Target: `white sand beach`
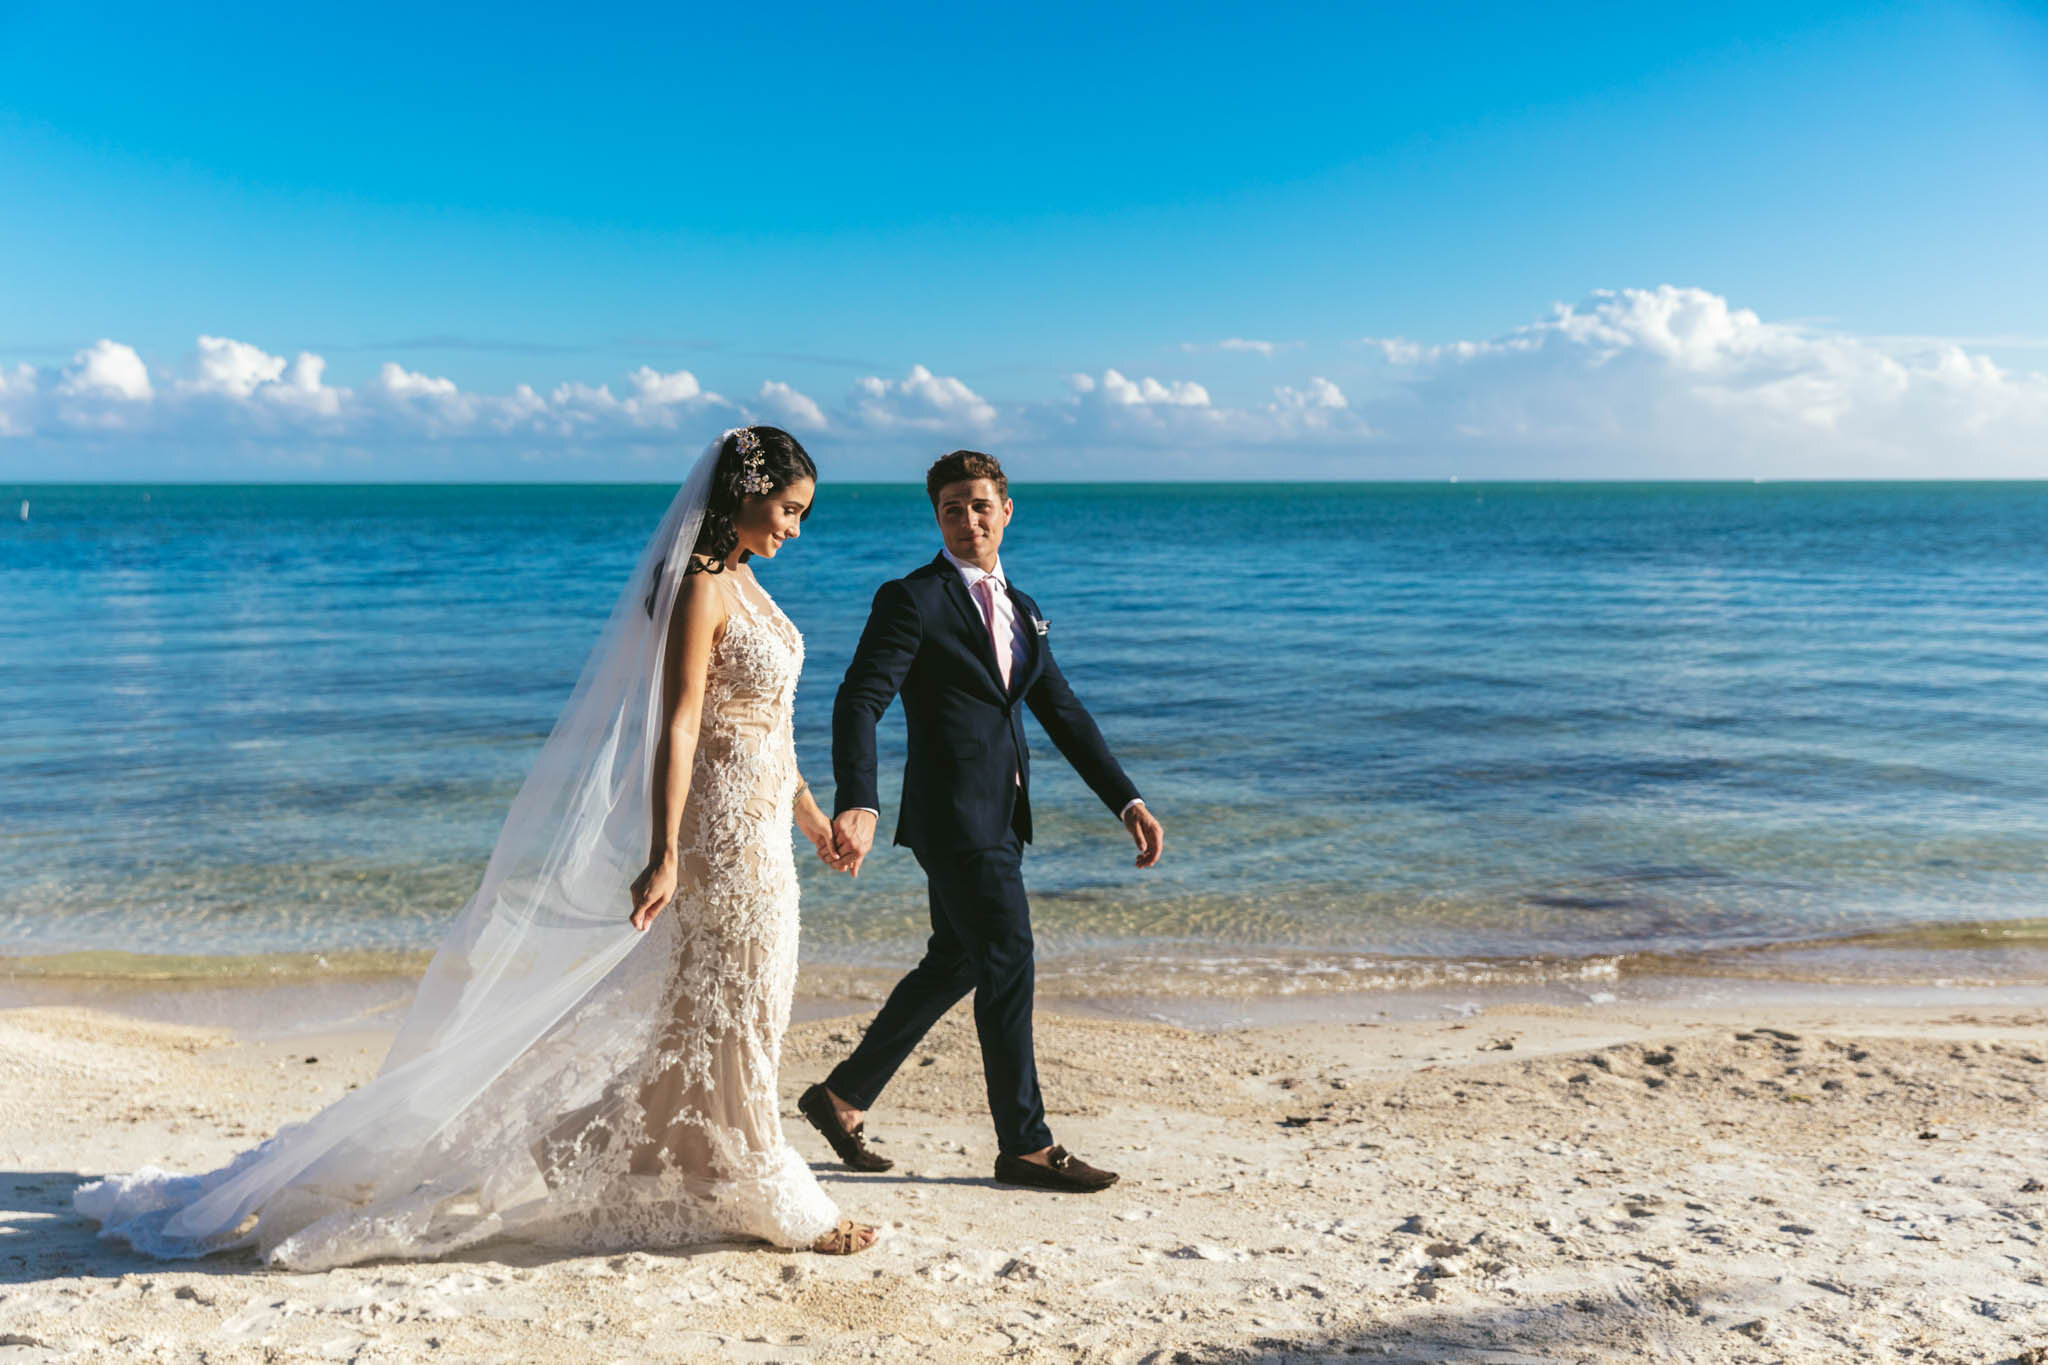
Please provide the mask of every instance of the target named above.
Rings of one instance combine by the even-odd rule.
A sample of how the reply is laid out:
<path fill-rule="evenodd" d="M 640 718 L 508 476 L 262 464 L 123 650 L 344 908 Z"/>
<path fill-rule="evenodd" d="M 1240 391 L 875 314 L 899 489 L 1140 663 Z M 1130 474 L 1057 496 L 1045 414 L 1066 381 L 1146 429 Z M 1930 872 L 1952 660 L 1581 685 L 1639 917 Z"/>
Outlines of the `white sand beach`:
<path fill-rule="evenodd" d="M 1190 1031 L 1161 1023 L 1041 1014 L 1038 1047 L 1057 1136 L 1125 1180 L 1098 1197 L 1056 1196 L 996 1187 L 971 1021 L 956 1009 L 891 1088 L 871 1127 L 898 1167 L 882 1177 L 847 1174 L 794 1112 L 793 1098 L 846 1048 L 865 1016 L 811 1019 L 792 1028 L 783 1078 L 786 1122 L 848 1213 L 886 1226 L 879 1248 L 848 1259 L 733 1246 L 584 1258 L 495 1243 L 449 1262 L 381 1263 L 307 1275 L 267 1271 L 248 1255 L 166 1266 L 101 1241 L 69 1208 L 81 1180 L 146 1163 L 204 1169 L 372 1074 L 388 1031 L 248 1036 L 61 1003 L 0 1011 L 1 1361 L 1302 1361 L 2048 1361 L 2048 1013 L 2035 1008 L 1495 1005 L 1469 1017 Z"/>

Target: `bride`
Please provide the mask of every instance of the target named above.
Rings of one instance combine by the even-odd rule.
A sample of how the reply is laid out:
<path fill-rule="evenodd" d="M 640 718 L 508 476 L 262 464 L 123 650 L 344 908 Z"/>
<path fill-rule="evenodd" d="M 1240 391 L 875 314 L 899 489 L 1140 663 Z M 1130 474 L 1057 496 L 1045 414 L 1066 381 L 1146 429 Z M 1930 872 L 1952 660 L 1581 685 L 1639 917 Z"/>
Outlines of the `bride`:
<path fill-rule="evenodd" d="M 828 823 L 796 769 L 791 707 L 803 640 L 748 567 L 798 536 L 815 492 L 816 467 L 785 431 L 758 425 L 725 432 L 698 460 L 625 586 L 564 712 L 517 795 L 477 891 L 440 946 L 377 1078 L 210 1174 L 176 1175 L 153 1168 L 80 1187 L 77 1210 L 147 1255 L 182 1258 L 253 1245 L 268 1263 L 310 1271 L 380 1257 L 431 1258 L 504 1234 L 589 1250 L 666 1247 L 738 1237 L 844 1255 L 873 1245 L 877 1229 L 845 1220 L 781 1133 L 776 1073 L 796 976 L 798 891 L 788 829 L 793 819 L 828 864 L 842 866 Z"/>

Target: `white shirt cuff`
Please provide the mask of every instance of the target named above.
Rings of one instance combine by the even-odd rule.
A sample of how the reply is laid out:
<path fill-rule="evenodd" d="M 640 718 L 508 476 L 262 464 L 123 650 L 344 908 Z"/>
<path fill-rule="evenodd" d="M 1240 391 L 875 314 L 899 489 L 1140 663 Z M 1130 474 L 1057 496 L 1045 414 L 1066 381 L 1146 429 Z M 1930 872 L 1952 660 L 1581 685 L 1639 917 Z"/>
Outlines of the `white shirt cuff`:
<path fill-rule="evenodd" d="M 879 811 L 873 808 L 859 807 L 847 808 L 847 812 L 852 812 L 856 811 L 868 813 L 879 818 Z"/>

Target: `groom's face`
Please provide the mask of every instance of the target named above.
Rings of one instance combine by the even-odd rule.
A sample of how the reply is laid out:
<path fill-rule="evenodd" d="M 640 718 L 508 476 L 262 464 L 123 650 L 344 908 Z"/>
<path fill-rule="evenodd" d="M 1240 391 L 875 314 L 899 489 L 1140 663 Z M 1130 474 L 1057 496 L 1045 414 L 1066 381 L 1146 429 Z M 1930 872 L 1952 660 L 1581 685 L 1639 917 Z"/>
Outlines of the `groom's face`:
<path fill-rule="evenodd" d="M 959 559 L 986 567 L 993 564 L 1013 510 L 1013 501 L 1000 495 L 993 481 L 985 478 L 948 483 L 939 490 L 935 512 L 947 548 Z"/>

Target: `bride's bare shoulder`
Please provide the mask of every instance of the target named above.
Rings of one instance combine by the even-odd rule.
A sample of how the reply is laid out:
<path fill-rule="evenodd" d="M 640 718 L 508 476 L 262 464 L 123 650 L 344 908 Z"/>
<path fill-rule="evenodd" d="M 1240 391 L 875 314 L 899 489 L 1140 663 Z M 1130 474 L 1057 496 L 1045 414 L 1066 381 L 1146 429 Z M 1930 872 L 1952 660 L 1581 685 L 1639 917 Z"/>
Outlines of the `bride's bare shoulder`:
<path fill-rule="evenodd" d="M 677 586 L 670 624 L 671 635 L 685 632 L 694 625 L 706 626 L 715 637 L 722 632 L 729 613 L 723 590 L 718 581 L 721 575 L 701 566 L 708 562 L 701 556 L 692 556 L 692 571 L 686 572 Z"/>

